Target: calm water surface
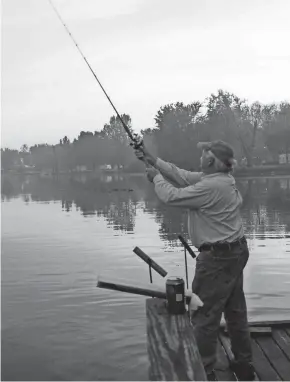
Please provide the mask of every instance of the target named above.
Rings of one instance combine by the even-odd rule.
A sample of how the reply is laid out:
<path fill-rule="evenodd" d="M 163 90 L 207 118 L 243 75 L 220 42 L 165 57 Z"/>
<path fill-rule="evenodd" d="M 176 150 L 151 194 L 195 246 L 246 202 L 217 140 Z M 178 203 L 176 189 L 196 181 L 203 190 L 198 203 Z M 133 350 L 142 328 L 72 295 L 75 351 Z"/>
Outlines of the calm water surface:
<path fill-rule="evenodd" d="M 182 248 L 176 238 L 181 233 L 186 237 L 186 212 L 164 207 L 158 202 L 150 185 L 143 176 L 129 177 L 107 177 L 96 179 L 84 175 L 74 179 L 62 179 L 58 181 L 28 177 L 4 175 L 2 179 L 2 370 L 2 380 L 146 380 L 148 367 L 146 349 L 145 297 L 95 288 L 98 274 L 145 282 L 149 282 L 147 265 L 131 251 L 137 245 L 151 256 L 171 274 L 185 276 Z M 245 284 L 250 320 L 290 319 L 290 178 L 278 179 L 263 179 L 239 182 L 239 187 L 244 197 L 243 217 L 251 255 L 245 274 Z M 192 280 L 195 265 L 194 261 L 189 256 L 190 276 Z M 155 273 L 153 277 L 155 283 L 165 282 Z"/>

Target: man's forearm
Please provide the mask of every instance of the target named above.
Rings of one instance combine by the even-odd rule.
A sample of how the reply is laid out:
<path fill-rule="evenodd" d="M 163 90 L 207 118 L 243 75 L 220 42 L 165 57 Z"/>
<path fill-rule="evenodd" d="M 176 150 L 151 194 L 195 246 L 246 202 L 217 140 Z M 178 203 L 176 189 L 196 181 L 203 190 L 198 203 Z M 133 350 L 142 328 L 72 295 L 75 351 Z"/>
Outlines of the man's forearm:
<path fill-rule="evenodd" d="M 148 163 L 152 166 L 156 168 L 158 167 L 156 167 L 157 159 L 159 159 L 155 156 L 151 154 L 150 154 L 147 159 Z"/>
<path fill-rule="evenodd" d="M 180 180 L 178 179 L 176 179 L 176 174 L 173 173 L 172 170 L 171 164 L 157 157 L 153 158 L 152 159 L 152 164 L 161 174 L 165 179 L 173 185 L 176 186 L 180 186 Z M 153 161 L 154 158 L 154 163 Z"/>
<path fill-rule="evenodd" d="M 187 187 L 178 188 L 174 187 L 171 183 L 166 181 L 161 174 L 157 174 L 153 180 L 155 191 L 158 197 L 162 202 L 167 204 L 171 206 L 187 208 L 193 209 L 197 209 L 201 207 L 209 198 L 208 193 L 208 189 L 205 188 L 204 184 L 201 182 L 195 185 L 191 185 Z"/>
<path fill-rule="evenodd" d="M 162 175 L 166 179 L 171 183 L 179 187 L 186 187 L 190 185 L 194 184 L 200 180 L 202 174 L 197 172 L 191 172 L 181 169 L 176 166 L 157 157 L 155 163 L 154 167 L 159 170 Z"/>

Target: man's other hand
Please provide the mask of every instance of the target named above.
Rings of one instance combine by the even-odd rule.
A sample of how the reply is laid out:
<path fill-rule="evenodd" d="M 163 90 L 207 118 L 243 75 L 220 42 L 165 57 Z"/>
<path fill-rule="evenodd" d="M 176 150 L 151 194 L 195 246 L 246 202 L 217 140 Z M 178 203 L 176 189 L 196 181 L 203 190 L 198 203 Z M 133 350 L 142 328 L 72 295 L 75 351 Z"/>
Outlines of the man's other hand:
<path fill-rule="evenodd" d="M 135 154 L 138 159 L 148 163 L 153 166 L 156 164 L 157 158 L 152 154 L 151 154 L 143 143 L 138 149 L 135 149 Z"/>
<path fill-rule="evenodd" d="M 154 179 L 156 175 L 160 174 L 158 170 L 153 167 L 149 168 L 146 168 L 146 172 L 148 180 L 151 182 L 153 182 L 153 178 Z"/>

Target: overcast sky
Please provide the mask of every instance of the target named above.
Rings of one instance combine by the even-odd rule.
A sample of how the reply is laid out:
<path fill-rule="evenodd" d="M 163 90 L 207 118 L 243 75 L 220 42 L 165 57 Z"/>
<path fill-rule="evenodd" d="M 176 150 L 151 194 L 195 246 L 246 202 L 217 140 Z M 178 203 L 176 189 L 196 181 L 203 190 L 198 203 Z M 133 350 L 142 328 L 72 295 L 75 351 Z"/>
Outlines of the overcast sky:
<path fill-rule="evenodd" d="M 251 101 L 258 100 L 265 103 L 290 99 L 290 0 L 52 0 L 121 114 L 130 113 L 135 131 L 153 126 L 155 114 L 161 105 L 178 101 L 187 103 L 197 100 L 201 101 L 221 87 Z M 23 144 L 56 143 L 66 134 L 72 140 L 82 130 L 88 131 L 100 130 L 114 112 L 47 0 L 2 0 L 2 146 L 18 148 Z"/>

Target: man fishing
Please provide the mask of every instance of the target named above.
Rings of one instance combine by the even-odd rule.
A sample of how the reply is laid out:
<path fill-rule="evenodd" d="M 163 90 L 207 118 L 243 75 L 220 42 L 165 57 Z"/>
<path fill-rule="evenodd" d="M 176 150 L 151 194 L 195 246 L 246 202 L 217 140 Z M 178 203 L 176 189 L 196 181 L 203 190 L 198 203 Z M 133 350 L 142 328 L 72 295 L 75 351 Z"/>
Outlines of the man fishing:
<path fill-rule="evenodd" d="M 252 361 L 251 340 L 248 326 L 246 301 L 243 289 L 243 270 L 247 263 L 249 256 L 249 251 L 244 234 L 240 210 L 242 198 L 235 185 L 235 181 L 231 173 L 235 163 L 233 150 L 228 144 L 222 141 L 199 143 L 198 148 L 202 149 L 201 164 L 201 172 L 190 172 L 179 168 L 152 155 L 144 145 L 134 151 L 137 157 L 153 166 L 146 169 L 148 179 L 154 184 L 156 194 L 160 200 L 170 206 L 185 208 L 189 211 L 188 224 L 189 233 L 192 243 L 200 252 L 197 258 L 195 275 L 192 285 L 192 291 L 200 297 L 205 305 L 194 312 L 191 318 L 195 335 L 208 380 L 216 380 L 214 370 L 219 329 L 222 315 L 224 314 L 235 360 L 231 364 L 232 369 L 240 380 L 254 380 L 255 376 Z"/>
<path fill-rule="evenodd" d="M 147 175 L 150 181 L 154 183 L 157 196 L 165 203 L 172 206 L 187 208 L 189 212 L 189 232 L 193 245 L 199 249 L 200 253 L 197 259 L 196 271 L 192 286 L 193 292 L 199 296 L 204 304 L 192 317 L 196 339 L 209 380 L 215 380 L 213 368 L 216 360 L 216 349 L 218 332 L 222 313 L 224 312 L 235 358 L 232 367 L 239 379 L 246 380 L 251 380 L 255 377 L 251 363 L 252 358 L 250 337 L 248 328 L 246 303 L 243 288 L 243 270 L 248 260 L 249 254 L 247 243 L 244 237 L 242 223 L 239 210 L 243 200 L 235 186 L 235 182 L 230 173 L 234 164 L 233 151 L 227 144 L 221 141 L 201 144 L 202 151 L 201 164 L 202 172 L 191 172 L 184 170 L 153 156 L 144 145 L 141 146 L 121 117 L 80 48 L 53 3 L 49 0 L 53 9 L 116 113 L 134 146 L 139 148 L 135 150 L 137 157 L 154 167 L 147 169 Z"/>

